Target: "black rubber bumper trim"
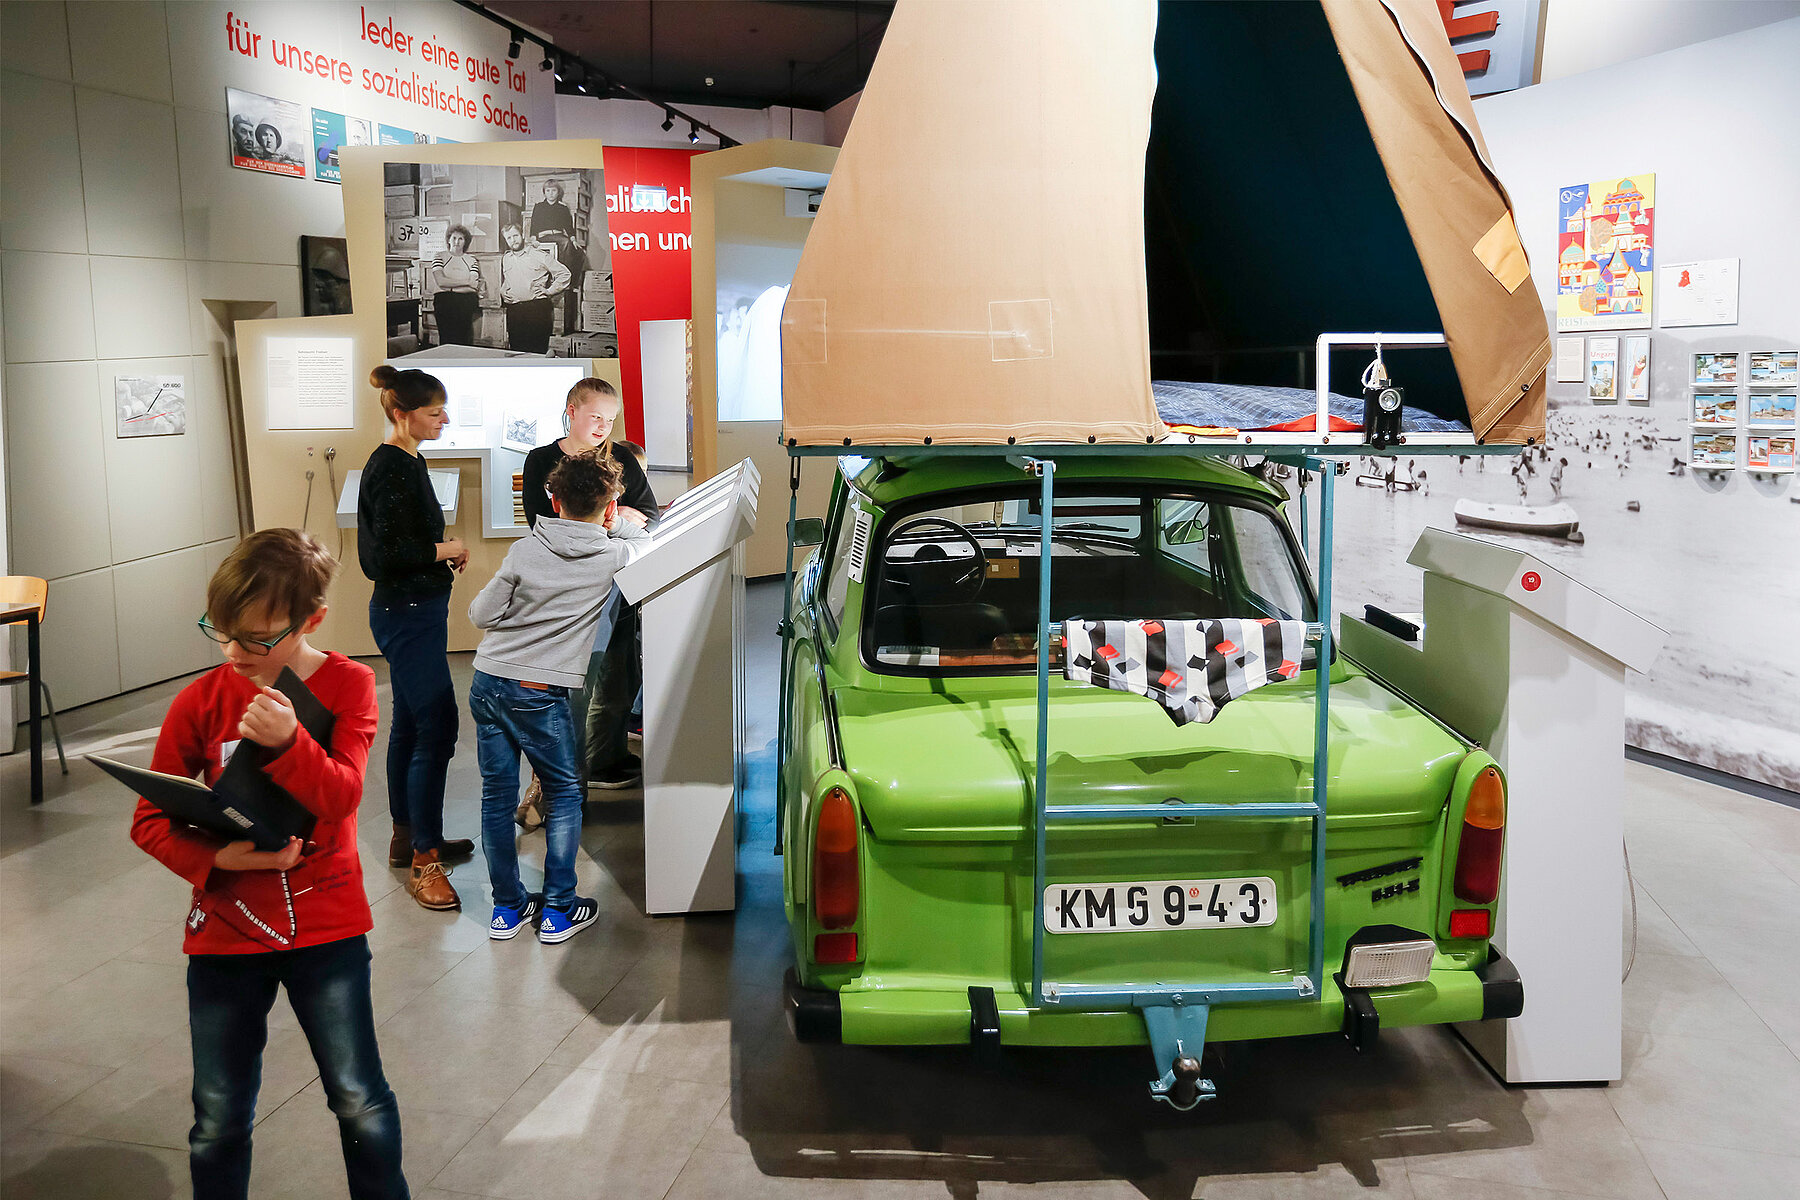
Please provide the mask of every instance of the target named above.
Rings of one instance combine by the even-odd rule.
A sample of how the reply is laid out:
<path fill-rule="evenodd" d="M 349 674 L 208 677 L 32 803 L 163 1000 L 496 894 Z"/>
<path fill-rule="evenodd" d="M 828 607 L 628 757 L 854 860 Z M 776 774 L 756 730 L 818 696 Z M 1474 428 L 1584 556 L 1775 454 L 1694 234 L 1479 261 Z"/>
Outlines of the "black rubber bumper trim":
<path fill-rule="evenodd" d="M 977 1062 L 988 1067 L 997 1064 L 1000 1058 L 1001 1030 L 995 995 L 991 987 L 971 986 L 967 989 L 971 1009 L 970 1040 Z"/>
<path fill-rule="evenodd" d="M 784 1004 L 788 1025 L 798 1042 L 840 1044 L 842 1040 L 842 1023 L 840 997 L 835 991 L 805 987 L 799 984 L 795 970 L 789 967 L 784 976 Z"/>
<path fill-rule="evenodd" d="M 1482 1020 L 1518 1017 L 1523 1012 L 1524 992 L 1520 976 L 1515 966 L 1495 948 L 1490 945 L 1488 960 L 1474 971 L 1482 981 L 1483 995 Z"/>

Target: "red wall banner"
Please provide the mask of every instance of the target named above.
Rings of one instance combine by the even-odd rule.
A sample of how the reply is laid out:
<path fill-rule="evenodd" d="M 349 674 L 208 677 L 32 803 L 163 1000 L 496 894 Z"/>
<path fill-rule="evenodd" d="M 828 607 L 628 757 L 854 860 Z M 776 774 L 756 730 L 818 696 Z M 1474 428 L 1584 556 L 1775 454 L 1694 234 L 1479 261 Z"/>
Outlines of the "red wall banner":
<path fill-rule="evenodd" d="M 644 437 L 642 366 L 638 325 L 641 321 L 691 318 L 691 222 L 690 161 L 697 150 L 608 146 L 604 156 L 607 221 L 611 239 L 626 436 L 642 444 Z"/>

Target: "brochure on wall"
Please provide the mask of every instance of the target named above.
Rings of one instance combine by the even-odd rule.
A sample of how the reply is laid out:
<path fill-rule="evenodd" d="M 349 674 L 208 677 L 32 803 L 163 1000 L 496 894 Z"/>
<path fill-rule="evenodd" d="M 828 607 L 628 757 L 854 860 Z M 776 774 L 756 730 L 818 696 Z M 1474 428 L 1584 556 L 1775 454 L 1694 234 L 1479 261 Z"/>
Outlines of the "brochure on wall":
<path fill-rule="evenodd" d="M 1560 383 L 1578 383 L 1584 380 L 1584 354 L 1583 339 L 1579 336 L 1558 336 L 1556 340 L 1556 381 Z"/>
<path fill-rule="evenodd" d="M 1718 393 L 1696 392 L 1693 397 L 1693 422 L 1698 425 L 1736 425 L 1737 397 L 1735 393 Z"/>
<path fill-rule="evenodd" d="M 1750 425 L 1792 429 L 1796 426 L 1796 393 L 1751 392 L 1748 399 Z"/>
<path fill-rule="evenodd" d="M 157 375 L 153 376 L 114 376 L 114 390 L 117 438 L 154 436 L 181 435 L 186 433 L 185 375 Z"/>
<path fill-rule="evenodd" d="M 1665 264 L 1659 268 L 1658 290 L 1661 297 L 1660 327 L 1718 325 L 1738 324 L 1738 286 L 1739 258 L 1718 260 Z"/>
<path fill-rule="evenodd" d="M 1795 467 L 1795 437 L 1783 437 L 1753 436 L 1749 439 L 1748 456 L 1748 466 L 1753 469 L 1776 471 L 1792 471 Z"/>
<path fill-rule="evenodd" d="M 310 152 L 310 110 L 297 103 L 227 87 L 227 108 L 232 167 L 301 178 L 306 178 L 305 160 Z"/>
<path fill-rule="evenodd" d="M 1619 340 L 1616 336 L 1588 338 L 1587 343 L 1587 378 L 1589 399 L 1596 401 L 1615 401 L 1618 397 L 1617 376 Z"/>
<path fill-rule="evenodd" d="M 1692 435 L 1690 462 L 1694 465 L 1719 469 L 1734 469 L 1737 464 L 1737 434 L 1730 432 L 1718 433 L 1695 430 Z"/>
<path fill-rule="evenodd" d="M 353 390 L 351 384 L 352 338 L 270 338 L 266 350 L 266 379 L 269 429 L 347 429 L 355 427 Z"/>
<path fill-rule="evenodd" d="M 1750 352 L 1749 359 L 1749 384 L 1753 387 L 1776 386 L 1792 386 L 1800 382 L 1800 350 Z"/>
<path fill-rule="evenodd" d="M 1645 401 L 1649 400 L 1650 374 L 1650 335 L 1644 334 L 1624 337 L 1624 364 L 1622 370 L 1622 395 L 1626 401 Z"/>
<path fill-rule="evenodd" d="M 1718 352 L 1714 353 L 1697 353 L 1693 355 L 1693 368 L 1692 381 L 1698 385 L 1735 385 L 1738 380 L 1738 354 L 1734 352 Z"/>

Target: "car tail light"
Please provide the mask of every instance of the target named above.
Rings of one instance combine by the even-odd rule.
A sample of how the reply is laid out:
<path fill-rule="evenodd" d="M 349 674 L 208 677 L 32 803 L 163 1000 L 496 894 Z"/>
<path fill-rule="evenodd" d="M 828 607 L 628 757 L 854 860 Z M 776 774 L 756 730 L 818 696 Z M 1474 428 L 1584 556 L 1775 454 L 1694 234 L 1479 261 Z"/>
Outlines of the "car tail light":
<path fill-rule="evenodd" d="M 1433 940 L 1417 931 L 1389 925 L 1363 927 L 1347 941 L 1342 983 L 1344 987 L 1359 988 L 1397 986 L 1420 982 L 1428 978 L 1436 946 Z"/>
<path fill-rule="evenodd" d="M 1452 910 L 1449 926 L 1449 933 L 1452 938 L 1487 938 L 1491 936 L 1491 913 L 1486 909 Z"/>
<path fill-rule="evenodd" d="M 858 941 L 857 934 L 853 932 L 819 934 L 815 938 L 814 961 L 818 963 L 852 963 L 858 960 Z"/>
<path fill-rule="evenodd" d="M 1452 890 L 1459 899 L 1476 904 L 1492 904 L 1497 898 L 1500 878 L 1506 809 L 1505 790 L 1498 769 L 1490 766 L 1481 771 L 1471 787 L 1465 809 Z"/>
<path fill-rule="evenodd" d="M 826 929 L 841 929 L 855 923 L 858 914 L 860 894 L 857 813 L 848 795 L 842 788 L 832 787 L 821 802 L 814 844 L 813 871 L 813 895 L 815 916 L 819 926 Z"/>

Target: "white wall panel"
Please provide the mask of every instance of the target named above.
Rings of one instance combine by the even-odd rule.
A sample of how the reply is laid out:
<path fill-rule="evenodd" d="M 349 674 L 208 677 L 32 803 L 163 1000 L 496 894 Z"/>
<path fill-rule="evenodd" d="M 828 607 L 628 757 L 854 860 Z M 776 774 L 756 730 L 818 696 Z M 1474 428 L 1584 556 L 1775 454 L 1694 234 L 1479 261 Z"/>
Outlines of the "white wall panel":
<path fill-rule="evenodd" d="M 70 23 L 69 38 L 75 83 L 166 104 L 173 102 L 168 34 L 164 4 L 130 0 L 123 2 L 85 0 L 72 10 L 75 19 Z"/>
<path fill-rule="evenodd" d="M 204 540 L 201 495 L 201 439 L 193 427 L 191 397 L 187 432 L 178 435 L 117 437 L 114 385 L 115 376 L 189 375 L 193 359 L 185 358 L 106 359 L 99 362 L 95 402 L 106 466 L 113 564 L 118 564 L 201 544 Z"/>
<path fill-rule="evenodd" d="M 128 258 L 91 256 L 87 261 L 91 264 L 94 318 L 100 357 L 156 357 L 185 356 L 192 352 L 185 263 L 177 259 Z"/>
<path fill-rule="evenodd" d="M 52 578 L 100 568 L 111 563 L 105 460 L 93 404 L 97 373 L 93 361 L 13 365 L 6 368 L 5 382 L 8 460 L 8 500 L 12 551 L 9 572 Z"/>
<path fill-rule="evenodd" d="M 249 263 L 298 264 L 298 237 L 303 234 L 342 236 L 344 232 L 343 203 L 339 187 L 230 167 L 225 121 L 218 112 L 178 108 L 176 114 L 186 252 L 188 258 Z"/>
<path fill-rule="evenodd" d="M 76 102 L 80 130 L 81 160 L 90 253 L 158 258 L 182 258 L 184 253 L 173 111 L 168 105 L 77 87 Z"/>
<path fill-rule="evenodd" d="M 187 360 L 189 430 L 197 457 L 197 497 L 201 516 L 202 536 L 209 541 L 234 538 L 238 530 L 238 506 L 233 477 L 232 460 L 233 452 L 224 382 L 225 360 L 212 355 L 197 355 Z"/>
<path fill-rule="evenodd" d="M 113 568 L 117 596 L 117 628 L 120 686 L 123 691 L 202 669 L 220 662 L 216 647 L 202 636 L 194 624 L 205 609 L 205 591 L 208 578 L 204 548 L 198 546 Z"/>
<path fill-rule="evenodd" d="M 187 269 L 190 312 L 191 346 L 193 353 L 221 353 L 227 345 L 224 330 L 207 306 L 207 301 L 219 301 L 275 304 L 275 311 L 260 313 L 259 317 L 297 317 L 303 315 L 298 243 L 295 243 L 293 261 L 286 265 L 188 261 Z"/>
<path fill-rule="evenodd" d="M 208 582 L 229 553 L 237 544 L 239 539 L 235 535 L 231 538 L 207 543 L 203 548 L 204 565 Z"/>
<path fill-rule="evenodd" d="M 114 575 L 110 568 L 49 581 L 47 613 L 40 637 L 44 675 L 59 711 L 119 693 L 121 689 L 115 615 Z"/>
<path fill-rule="evenodd" d="M 68 31 L 64 3 L 0 3 L 0 63 L 7 68 L 68 82 L 72 80 Z"/>
<path fill-rule="evenodd" d="M 81 253 L 88 251 L 74 93 L 68 84 L 8 70 L 0 75 L 0 164 L 0 248 Z"/>
<path fill-rule="evenodd" d="M 95 355 L 94 316 L 87 256 L 75 254 L 8 251 L 0 253 L 0 270 L 5 291 L 13 299 L 4 332 L 4 353 L 7 364 L 91 359 Z"/>

